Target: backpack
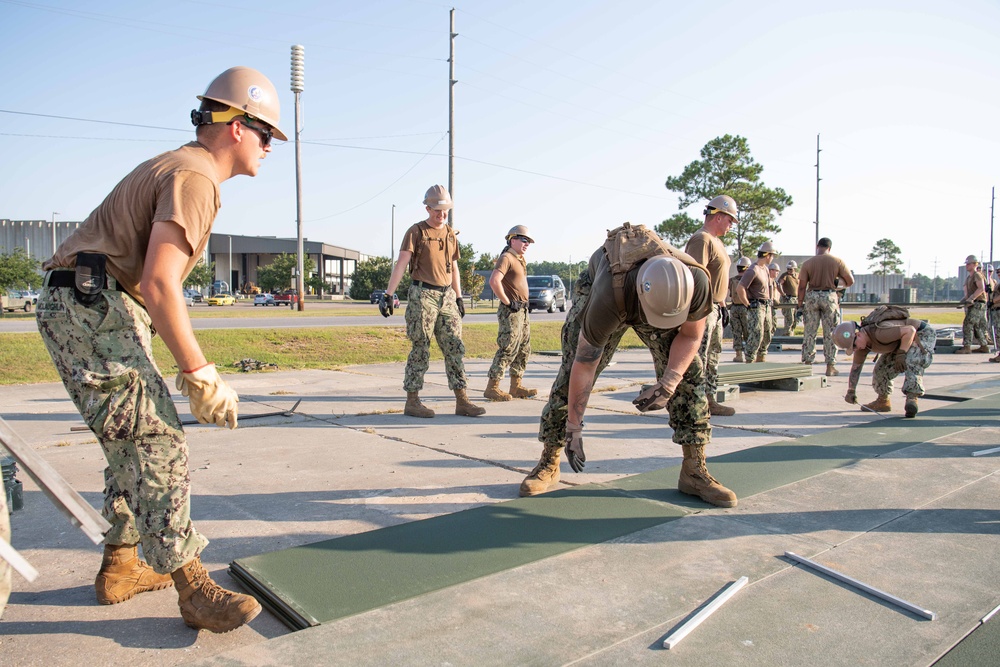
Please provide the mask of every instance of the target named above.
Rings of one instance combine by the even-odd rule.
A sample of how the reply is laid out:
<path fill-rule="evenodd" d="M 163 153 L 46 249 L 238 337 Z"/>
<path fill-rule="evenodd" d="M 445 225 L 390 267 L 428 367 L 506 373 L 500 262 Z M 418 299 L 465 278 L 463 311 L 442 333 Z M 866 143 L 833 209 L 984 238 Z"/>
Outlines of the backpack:
<path fill-rule="evenodd" d="M 909 319 L 910 315 L 908 308 L 896 305 L 880 305 L 867 315 L 862 317 L 860 321 L 859 327 L 874 326 L 881 322 L 889 320 L 904 320 Z"/>
<path fill-rule="evenodd" d="M 622 226 L 608 231 L 606 240 L 603 247 L 609 263 L 616 304 L 620 312 L 625 312 L 624 295 L 624 284 L 626 273 L 636 265 L 652 257 L 659 255 L 666 255 L 677 259 L 690 267 L 705 268 L 686 253 L 676 249 L 661 239 L 656 232 L 641 225 L 633 225 L 626 221 Z"/>
<path fill-rule="evenodd" d="M 411 276 L 418 265 L 419 258 L 425 245 L 433 240 L 423 229 L 419 229 L 420 234 L 420 238 L 414 245 L 414 250 L 411 256 L 408 268 Z M 448 232 L 444 239 L 439 241 L 448 260 L 445 267 L 446 273 L 450 274 L 452 269 L 452 263 L 450 260 L 450 244 L 458 245 L 456 237 L 458 233 L 448 226 Z M 420 226 L 419 222 L 414 226 Z"/>

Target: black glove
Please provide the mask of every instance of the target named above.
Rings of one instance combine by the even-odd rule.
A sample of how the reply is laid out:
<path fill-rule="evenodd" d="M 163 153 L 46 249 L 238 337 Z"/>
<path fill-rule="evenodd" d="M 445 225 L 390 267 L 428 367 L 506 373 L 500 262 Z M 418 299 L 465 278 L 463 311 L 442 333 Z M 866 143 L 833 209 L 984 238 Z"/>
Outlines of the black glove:
<path fill-rule="evenodd" d="M 844 397 L 845 402 L 852 404 L 857 404 L 857 398 L 855 389 L 848 389 Z"/>
<path fill-rule="evenodd" d="M 378 302 L 379 311 L 386 318 L 390 317 L 393 313 L 393 296 L 384 291 L 379 297 Z"/>
<path fill-rule="evenodd" d="M 463 300 L 461 296 L 457 296 L 456 301 L 457 305 L 461 318 L 464 318 L 466 314 L 465 308 Z"/>
<path fill-rule="evenodd" d="M 894 370 L 898 373 L 904 373 L 906 369 L 906 359 L 907 353 L 900 350 L 895 353 L 893 360 L 893 366 Z"/>
<path fill-rule="evenodd" d="M 802 320 L 803 318 L 803 310 L 801 307 L 797 307 L 795 311 L 795 319 L 798 320 Z"/>
<path fill-rule="evenodd" d="M 577 424 L 567 421 L 564 445 L 568 461 L 574 472 L 581 473 L 585 466 L 586 458 L 583 447 L 583 440 L 582 435 L 583 423 Z"/>
<path fill-rule="evenodd" d="M 730 322 L 730 316 L 729 309 L 723 305 L 720 309 L 720 317 L 723 329 L 724 328 L 728 327 Z"/>
<path fill-rule="evenodd" d="M 666 407 L 674 392 L 667 389 L 658 382 L 640 393 L 632 402 L 640 412 L 647 412 L 666 408 Z"/>

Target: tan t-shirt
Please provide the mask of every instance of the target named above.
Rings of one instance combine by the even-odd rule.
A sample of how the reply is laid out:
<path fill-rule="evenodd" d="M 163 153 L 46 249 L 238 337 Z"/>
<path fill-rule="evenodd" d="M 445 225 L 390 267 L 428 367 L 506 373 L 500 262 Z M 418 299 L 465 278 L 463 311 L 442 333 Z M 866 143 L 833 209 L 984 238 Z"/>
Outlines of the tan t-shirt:
<path fill-rule="evenodd" d="M 780 301 L 781 293 L 776 280 L 769 277 L 769 299 L 773 302 L 771 303 L 776 303 Z"/>
<path fill-rule="evenodd" d="M 799 276 L 788 271 L 787 271 L 778 277 L 778 284 L 780 292 L 782 296 L 795 298 L 797 294 L 799 283 Z"/>
<path fill-rule="evenodd" d="M 965 296 L 967 297 L 974 293 L 977 290 L 985 287 L 985 279 L 981 273 L 977 271 L 970 274 L 968 274 L 965 283 Z M 987 297 L 985 291 L 974 300 L 977 302 L 985 302 Z"/>
<path fill-rule="evenodd" d="M 870 341 L 869 349 L 873 352 L 883 354 L 894 352 L 899 348 L 900 344 L 898 329 L 903 326 L 909 325 L 918 330 L 922 323 L 919 319 L 910 318 L 903 320 L 885 320 L 873 326 L 864 327 Z"/>
<path fill-rule="evenodd" d="M 107 255 L 107 272 L 135 299 L 145 305 L 140 284 L 153 223 L 171 220 L 182 228 L 192 253 L 183 275 L 185 279 L 202 255 L 209 239 L 213 222 L 221 205 L 219 188 L 212 158 L 207 149 L 196 141 L 160 155 L 139 165 L 119 183 L 105 199 L 59 247 L 54 256 L 43 264 L 43 270 L 75 267 L 77 254 L 82 251 Z"/>
<path fill-rule="evenodd" d="M 738 273 L 729 279 L 728 286 L 728 296 L 731 303 L 736 303 L 733 298 L 736 290 L 736 287 L 739 283 L 744 273 Z M 741 305 L 740 303 L 735 305 Z"/>
<path fill-rule="evenodd" d="M 770 278 L 769 271 L 766 266 L 762 266 L 758 264 L 754 264 L 745 271 L 739 283 L 746 289 L 748 300 L 758 300 L 769 299 L 769 288 Z"/>
<path fill-rule="evenodd" d="M 526 260 L 509 249 L 501 253 L 495 264 L 495 270 L 503 274 L 501 284 L 505 293 L 511 301 L 527 302 L 529 297 L 529 290 L 526 278 Z"/>
<path fill-rule="evenodd" d="M 437 230 L 424 221 L 411 225 L 404 236 L 399 250 L 415 253 L 411 260 L 410 273 L 412 280 L 425 282 L 435 286 L 444 287 L 452 285 L 451 265 L 460 258 L 460 250 L 453 230 L 446 224 Z"/>
<path fill-rule="evenodd" d="M 704 266 L 708 270 L 712 287 L 713 301 L 717 303 L 724 303 L 728 292 L 728 277 L 731 260 L 726 251 L 724 245 L 720 239 L 702 228 L 691 237 L 685 248 L 685 252 Z"/>
<path fill-rule="evenodd" d="M 804 284 L 806 291 L 815 290 L 833 290 L 839 286 L 835 284 L 837 277 L 841 278 L 839 287 L 848 287 L 854 284 L 853 276 L 842 259 L 827 253 L 808 258 L 801 266 L 799 278 L 800 285 Z"/>

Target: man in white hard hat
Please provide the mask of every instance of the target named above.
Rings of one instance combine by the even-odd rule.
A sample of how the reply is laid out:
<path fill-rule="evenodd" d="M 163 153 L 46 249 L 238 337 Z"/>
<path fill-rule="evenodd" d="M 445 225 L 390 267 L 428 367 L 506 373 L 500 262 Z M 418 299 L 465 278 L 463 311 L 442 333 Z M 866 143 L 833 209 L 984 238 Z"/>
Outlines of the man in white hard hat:
<path fill-rule="evenodd" d="M 683 459 L 677 490 L 721 507 L 735 507 L 737 496 L 710 475 L 705 464 L 705 449 L 712 437 L 704 386 L 703 365 L 697 353 L 704 334 L 705 318 L 714 305 L 709 273 L 694 259 L 661 240 L 654 231 L 627 223 L 609 233 L 606 244 L 592 254 L 587 271 L 582 272 L 575 286 L 573 304 L 562 330 L 562 363 L 542 414 L 538 437 L 544 447 L 538 464 L 520 486 L 520 496 L 530 496 L 545 492 L 560 482 L 560 456 L 564 449 L 572 470 L 582 472 L 586 459 L 583 447 L 584 412 L 596 378 L 610 361 L 624 333 L 631 328 L 651 351 L 655 367 L 664 369 L 656 383 L 641 392 L 632 403 L 642 412 L 664 408 L 668 410 L 673 442 L 682 445 Z"/>
<path fill-rule="evenodd" d="M 236 428 L 239 397 L 205 357 L 193 333 L 182 290 L 183 281 L 204 253 L 220 203 L 220 183 L 238 175 L 256 175 L 274 137 L 287 140 L 279 128 L 280 104 L 276 89 L 264 74 L 246 67 L 233 67 L 214 79 L 191 114 L 197 140 L 136 166 L 42 266 L 47 272 L 36 315 L 40 333 L 73 401 L 99 441 L 106 457 L 104 515 L 113 527 L 105 537 L 104 558 L 94 587 L 100 604 L 120 603 L 142 592 L 176 586 L 181 614 L 188 627 L 226 633 L 253 619 L 262 608 L 252 597 L 220 589 L 201 564 L 200 554 L 208 542 L 191 523 L 187 441 L 168 388 L 153 360 L 151 342 L 154 329 L 180 367 L 175 386 L 189 401 L 190 409 L 197 421 Z M 146 563 L 138 558 L 137 545 L 141 542 Z"/>
<path fill-rule="evenodd" d="M 498 326 L 497 342 L 498 348 L 488 373 L 488 384 L 483 396 L 492 401 L 507 401 L 517 398 L 529 398 L 537 395 L 537 390 L 524 387 L 522 382 L 531 348 L 530 343 L 530 324 L 528 308 L 529 292 L 525 256 L 527 249 L 534 241 L 525 225 L 516 225 L 510 229 L 506 236 L 507 246 L 501 251 L 489 280 L 489 284 L 500 303 L 497 310 Z M 500 386 L 505 370 L 510 367 L 510 391 L 506 393 Z"/>
<path fill-rule="evenodd" d="M 733 344 L 735 355 L 733 362 L 743 363 L 746 334 L 748 327 L 748 307 L 735 300 L 736 288 L 745 273 L 752 263 L 748 257 L 741 256 L 735 264 L 737 273 L 729 279 L 728 288 L 730 323 L 733 339 Z"/>
<path fill-rule="evenodd" d="M 711 416 L 732 416 L 736 409 L 717 403 L 718 370 L 719 358 L 722 350 L 723 330 L 728 321 L 728 312 L 725 307 L 728 293 L 728 279 L 731 260 L 721 239 L 738 220 L 737 204 L 730 196 L 720 195 L 708 202 L 704 211 L 704 224 L 687 242 L 685 252 L 708 269 L 712 286 L 714 307 L 706 318 L 705 335 L 699 350 L 699 355 L 705 367 L 705 386 Z"/>
<path fill-rule="evenodd" d="M 978 353 L 990 353 L 986 332 L 987 328 L 986 314 L 987 306 L 986 280 L 979 268 L 979 263 L 976 255 L 969 255 L 966 259 L 967 276 L 963 286 L 964 295 L 959 304 L 965 308 L 965 316 L 963 322 L 963 347 L 954 353 L 959 354 L 968 354 L 973 352 L 972 346 L 979 345 L 974 351 Z"/>
<path fill-rule="evenodd" d="M 467 395 L 467 381 L 464 364 L 465 347 L 462 338 L 462 318 L 465 314 L 458 263 L 460 251 L 455 232 L 447 223 L 448 211 L 454 207 L 450 195 L 443 185 L 434 185 L 426 191 L 423 202 L 428 218 L 410 227 L 404 235 L 396 264 L 379 307 L 385 317 L 392 315 L 392 308 L 385 305 L 385 298 L 390 300 L 408 268 L 411 279 L 404 316 L 412 345 L 405 369 L 403 387 L 407 394 L 404 415 L 422 418 L 434 418 L 435 412 L 420 401 L 419 395 L 430 360 L 430 340 L 435 337 L 443 355 L 448 383 L 456 398 L 455 415 L 477 417 L 485 414 L 485 409 L 471 402 Z"/>
<path fill-rule="evenodd" d="M 799 279 L 797 262 L 791 260 L 786 263 L 786 270 L 778 277 L 777 282 L 779 288 L 784 324 L 784 335 L 789 336 L 793 335 L 795 327 L 801 322 L 801 315 L 796 307 Z"/>
<path fill-rule="evenodd" d="M 768 314 L 768 303 L 770 299 L 770 276 L 768 267 L 777 253 L 770 241 L 766 241 L 758 248 L 756 264 L 746 271 L 737 286 L 734 301 L 748 308 L 746 341 L 744 347 L 745 363 L 759 363 L 765 361 L 766 347 L 762 348 L 765 336 L 765 328 L 769 326 Z"/>
<path fill-rule="evenodd" d="M 849 287 L 854 284 L 854 277 L 844 262 L 831 254 L 832 241 L 824 236 L 817 243 L 815 256 L 806 260 L 801 267 L 797 301 L 798 308 L 803 312 L 804 332 L 801 362 L 810 365 L 815 361 L 815 343 L 820 324 L 823 328 L 823 346 L 827 376 L 840 375 L 835 366 L 837 349 L 834 344 L 833 331 L 840 321 L 840 303 L 838 289 Z"/>

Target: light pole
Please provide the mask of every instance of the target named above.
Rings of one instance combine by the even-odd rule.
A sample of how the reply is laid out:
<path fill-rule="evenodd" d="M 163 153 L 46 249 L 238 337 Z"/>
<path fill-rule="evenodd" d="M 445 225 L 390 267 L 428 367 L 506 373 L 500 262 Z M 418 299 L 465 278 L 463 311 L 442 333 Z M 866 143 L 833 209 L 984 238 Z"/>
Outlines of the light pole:
<path fill-rule="evenodd" d="M 61 214 L 58 212 L 52 212 L 52 255 L 54 256 L 56 252 L 57 244 L 57 236 L 55 218 L 56 215 Z"/>
<path fill-rule="evenodd" d="M 299 98 L 304 90 L 304 45 L 292 45 L 291 50 L 291 90 L 294 94 L 295 102 L 295 163 L 296 185 L 297 231 L 297 276 L 296 287 L 298 294 L 298 309 L 301 313 L 304 309 L 304 243 L 302 213 L 301 143 L 300 138 L 302 123 L 302 112 Z"/>
<path fill-rule="evenodd" d="M 389 256 L 390 262 L 390 270 L 391 270 L 394 253 L 394 213 L 396 205 L 393 203 L 391 211 L 391 227 L 390 250 Z"/>

